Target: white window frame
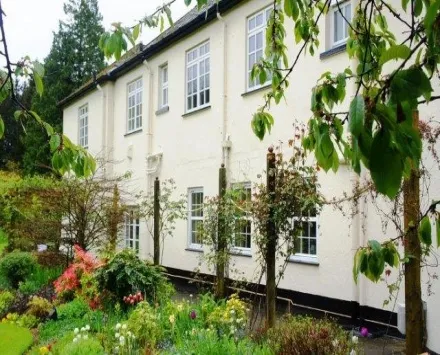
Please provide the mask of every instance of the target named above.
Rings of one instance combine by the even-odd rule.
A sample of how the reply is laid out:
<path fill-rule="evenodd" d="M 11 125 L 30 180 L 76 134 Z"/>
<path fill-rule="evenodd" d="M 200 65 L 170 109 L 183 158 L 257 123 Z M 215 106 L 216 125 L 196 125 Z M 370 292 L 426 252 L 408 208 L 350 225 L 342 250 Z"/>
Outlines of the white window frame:
<path fill-rule="evenodd" d="M 329 12 L 330 20 L 330 29 L 329 33 L 330 37 L 331 48 L 333 48 L 343 44 L 347 42 L 348 36 L 348 32 L 349 26 L 339 11 L 339 8 L 346 18 L 346 8 L 350 5 L 350 22 L 352 19 L 352 5 L 350 0 L 346 1 L 333 0 L 331 8 Z M 335 28 L 336 30 L 335 18 L 336 14 L 342 22 L 343 33 L 347 32 L 347 36 L 343 38 L 335 40 Z"/>
<path fill-rule="evenodd" d="M 250 223 L 250 245 L 249 247 L 237 246 L 235 244 L 235 236 L 234 234 L 233 240 L 233 244 L 231 247 L 231 251 L 240 254 L 247 255 L 251 255 L 252 245 L 252 238 L 253 228 L 251 216 L 248 214 L 238 219 L 241 220 L 245 220 Z M 232 185 L 232 189 L 236 189 L 239 190 L 239 189 L 250 190 L 250 195 L 252 199 L 252 195 L 251 184 L 250 182 L 247 182 L 243 183 L 235 183 Z M 242 235 L 244 234 L 240 232 L 241 236 Z"/>
<path fill-rule="evenodd" d="M 139 216 L 135 215 L 138 212 L 134 209 L 130 209 L 127 213 L 125 217 L 124 226 L 124 233 L 125 247 L 134 251 L 138 254 L 140 250 L 140 220 Z"/>
<path fill-rule="evenodd" d="M 267 85 L 271 80 L 270 76 L 267 78 L 265 83 L 260 83 L 258 78 L 251 82 L 251 73 L 253 66 L 250 65 L 250 57 L 255 55 L 255 60 L 254 64 L 258 62 L 260 58 L 264 57 L 264 54 L 266 46 L 266 33 L 267 23 L 269 19 L 273 6 L 271 5 L 257 12 L 250 16 L 246 20 L 246 85 L 247 91 L 252 91 Z M 258 35 L 262 35 L 262 48 L 257 50 L 257 44 L 256 39 Z M 254 49 L 255 50 L 251 51 L 250 46 L 252 36 L 255 38 L 255 44 Z M 262 24 L 258 25 L 256 24 L 258 16 L 262 16 Z M 262 55 L 258 59 L 256 58 L 257 54 L 261 50 Z M 251 24 L 253 20 L 256 23 L 254 28 Z"/>
<path fill-rule="evenodd" d="M 142 118 L 143 84 L 142 77 L 134 80 L 127 84 L 127 125 L 126 129 L 127 133 L 131 133 L 142 129 Z"/>
<path fill-rule="evenodd" d="M 210 41 L 207 40 L 186 52 L 185 56 L 186 60 L 185 73 L 186 80 L 185 81 L 185 105 L 187 113 L 201 109 L 210 105 L 211 98 L 210 81 L 211 62 L 210 57 Z M 189 98 L 194 105 L 193 98 L 196 98 L 196 105 L 189 106 Z M 200 104 L 202 97 L 205 103 Z M 203 88 L 201 91 L 201 88 L 203 82 Z"/>
<path fill-rule="evenodd" d="M 201 221 L 203 224 L 203 212 L 204 194 L 203 187 L 194 187 L 188 189 L 188 244 L 189 248 L 194 249 L 202 249 L 202 243 L 197 243 L 197 240 L 193 242 L 193 232 L 195 232 L 192 227 L 192 221 Z M 193 206 L 192 199 L 193 194 L 199 194 L 202 193 L 202 200 L 196 205 L 201 205 L 195 208 L 194 210 Z M 193 216 L 193 212 L 199 210 L 197 209 L 201 208 L 201 216 Z"/>
<path fill-rule="evenodd" d="M 78 108 L 78 141 L 80 146 L 84 148 L 88 148 L 88 103 L 87 103 Z"/>
<path fill-rule="evenodd" d="M 159 109 L 165 108 L 168 107 L 169 103 L 169 84 L 168 86 L 169 79 L 169 75 L 168 64 L 166 63 L 159 67 Z"/>
<path fill-rule="evenodd" d="M 315 245 L 316 251 L 315 249 L 315 254 L 307 253 L 294 253 L 290 255 L 290 261 L 299 261 L 313 263 L 318 264 L 318 253 L 319 247 L 318 249 L 319 239 L 319 216 L 316 212 L 314 216 L 310 216 L 299 218 L 301 217 L 292 217 L 292 223 L 300 221 L 300 223 L 315 223 L 316 234 L 314 238 L 316 242 Z M 309 251 L 310 249 L 310 240 L 313 237 L 300 235 L 296 237 L 299 239 L 299 243 L 301 243 L 301 239 L 309 239 Z M 309 230 L 310 232 L 310 225 Z"/>

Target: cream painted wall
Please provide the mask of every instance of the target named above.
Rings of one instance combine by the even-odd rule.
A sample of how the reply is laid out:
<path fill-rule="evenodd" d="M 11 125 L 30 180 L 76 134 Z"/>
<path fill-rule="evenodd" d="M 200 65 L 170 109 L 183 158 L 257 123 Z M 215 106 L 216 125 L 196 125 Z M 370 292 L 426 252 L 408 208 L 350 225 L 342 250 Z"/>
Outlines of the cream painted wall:
<path fill-rule="evenodd" d="M 267 146 L 282 144 L 287 152 L 287 142 L 293 135 L 293 121 L 306 122 L 310 115 L 310 92 L 320 75 L 327 70 L 336 72 L 353 65 L 343 52 L 321 60 L 318 56 L 302 58 L 290 79 L 290 86 L 286 93 L 287 101 L 271 109 L 276 121 L 272 133 L 261 142 L 253 135 L 250 126 L 252 114 L 263 102 L 264 90 L 246 93 L 246 18 L 272 2 L 264 0 L 246 1 L 222 16 L 224 20 L 215 20 L 188 36 L 111 83 L 102 86 L 106 95 L 106 109 L 103 116 L 101 91 L 95 90 L 64 109 L 65 132 L 74 139 L 77 135 L 78 107 L 89 101 L 89 117 L 97 117 L 90 121 L 90 151 L 99 152 L 102 147 L 99 142 L 106 142 L 114 160 L 113 173 L 133 172 L 130 187 L 134 190 L 148 190 L 157 175 L 161 180 L 172 178 L 176 181 L 179 193 L 187 193 L 189 187 L 203 187 L 205 196 L 216 196 L 218 187 L 218 169 L 223 161 L 222 142 L 227 135 L 232 143 L 226 163 L 230 182 L 259 181 L 258 175 L 264 172 Z M 362 277 L 358 285 L 354 284 L 351 271 L 354 252 L 358 245 L 365 245 L 368 238 L 383 240 L 391 235 L 392 228 L 384 234 L 373 206 L 368 202 L 359 207 L 368 216 L 352 220 L 329 207 L 324 207 L 319 219 L 319 228 L 317 265 L 289 263 L 280 287 L 333 298 L 358 301 L 362 305 L 380 308 L 389 293 L 384 283 L 373 284 Z M 210 41 L 211 101 L 209 108 L 185 116 L 185 52 L 206 40 Z M 199 264 L 201 253 L 188 250 L 188 230 L 186 221 L 179 221 L 173 237 L 166 240 L 163 265 L 193 271 Z M 127 83 L 141 77 L 143 81 L 143 127 L 141 131 L 126 136 L 127 98 Z M 319 179 L 323 194 L 330 198 L 350 191 L 356 178 L 349 167 L 342 165 L 337 174 L 320 172 Z M 169 90 L 169 111 L 157 115 L 159 84 L 158 75 L 159 67 L 168 64 Z M 233 267 L 248 279 L 255 282 L 258 275 L 255 251 L 252 247 L 252 257 L 232 256 Z M 430 333 L 440 327 L 440 297 L 429 297 L 428 302 L 428 329 Z M 141 228 L 141 256 L 146 257 L 152 256 L 152 240 L 143 221 Z M 163 153 L 159 171 L 147 175 L 147 155 L 158 152 Z M 428 338 L 428 347 L 440 352 L 440 339 Z M 321 53 L 327 48 L 326 31 L 320 33 Z M 421 115 L 433 114 L 440 107 L 436 104 L 430 104 L 429 112 L 421 111 Z M 297 46 L 289 46 L 289 57 L 293 58 L 297 52 Z M 354 95 L 354 87 L 348 87 L 347 100 Z M 286 31 L 289 36 L 294 32 L 289 22 Z M 106 122 L 105 135 L 100 124 Z M 201 271 L 207 272 L 206 266 L 202 264 Z M 398 299 L 403 300 L 403 288 Z M 320 24 L 325 28 L 326 18 Z M 435 185 L 436 191 L 440 191 L 440 186 Z M 223 121 L 226 117 L 226 128 Z"/>

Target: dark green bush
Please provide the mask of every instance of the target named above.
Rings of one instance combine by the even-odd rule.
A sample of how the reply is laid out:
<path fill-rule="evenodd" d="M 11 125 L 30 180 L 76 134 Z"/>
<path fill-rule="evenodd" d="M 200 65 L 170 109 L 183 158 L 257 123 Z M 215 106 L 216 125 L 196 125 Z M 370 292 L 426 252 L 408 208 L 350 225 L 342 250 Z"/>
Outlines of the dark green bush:
<path fill-rule="evenodd" d="M 73 301 L 63 304 L 57 307 L 57 311 L 58 319 L 62 320 L 67 319 L 67 320 L 72 319 L 81 319 L 90 309 L 86 301 L 81 298 L 75 298 Z"/>
<path fill-rule="evenodd" d="M 168 297 L 172 291 L 172 287 L 162 273 L 162 268 L 157 266 L 152 265 L 142 260 L 132 252 L 127 249 L 118 253 L 108 261 L 108 263 L 96 270 L 96 276 L 100 289 L 107 292 L 110 296 L 118 302 L 121 302 L 124 296 L 140 291 L 143 295 L 145 299 L 151 302 Z"/>
<path fill-rule="evenodd" d="M 28 277 L 29 277 L 36 268 L 37 265 L 36 258 L 30 253 L 18 251 L 14 251 L 8 254 L 7 254 L 0 259 L 0 276 L 7 280 L 10 285 L 14 288 L 18 288 L 20 282 L 24 281 Z"/>

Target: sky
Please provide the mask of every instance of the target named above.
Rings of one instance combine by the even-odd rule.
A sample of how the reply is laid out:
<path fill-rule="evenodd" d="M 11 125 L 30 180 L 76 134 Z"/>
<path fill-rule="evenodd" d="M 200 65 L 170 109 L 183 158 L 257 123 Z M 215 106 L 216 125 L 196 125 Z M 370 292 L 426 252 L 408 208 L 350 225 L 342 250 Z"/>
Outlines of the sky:
<path fill-rule="evenodd" d="M 65 19 L 63 8 L 64 0 L 0 0 L 5 14 L 5 32 L 11 61 L 16 61 L 28 54 L 33 59 L 43 61 L 49 52 L 53 37 L 53 32 L 57 31 L 59 20 Z M 103 25 L 106 30 L 110 29 L 112 22 L 121 22 L 126 25 L 133 25 L 136 19 L 140 19 L 145 15 L 150 14 L 164 2 L 160 0 L 98 0 L 100 11 L 103 16 Z M 183 0 L 177 0 L 171 7 L 174 21 L 191 9 L 186 7 Z M 145 44 L 159 34 L 159 29 L 152 30 L 145 28 L 140 40 Z"/>

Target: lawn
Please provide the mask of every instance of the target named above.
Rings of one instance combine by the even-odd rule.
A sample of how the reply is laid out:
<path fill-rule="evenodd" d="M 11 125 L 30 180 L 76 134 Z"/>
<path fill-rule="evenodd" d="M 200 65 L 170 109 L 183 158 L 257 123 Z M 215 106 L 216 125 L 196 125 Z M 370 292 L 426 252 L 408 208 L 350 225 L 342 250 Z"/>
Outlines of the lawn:
<path fill-rule="evenodd" d="M 31 333 L 29 329 L 19 327 L 13 324 L 0 323 L 0 354 L 5 355 L 21 355 L 31 346 L 33 342 L 33 338 Z"/>

